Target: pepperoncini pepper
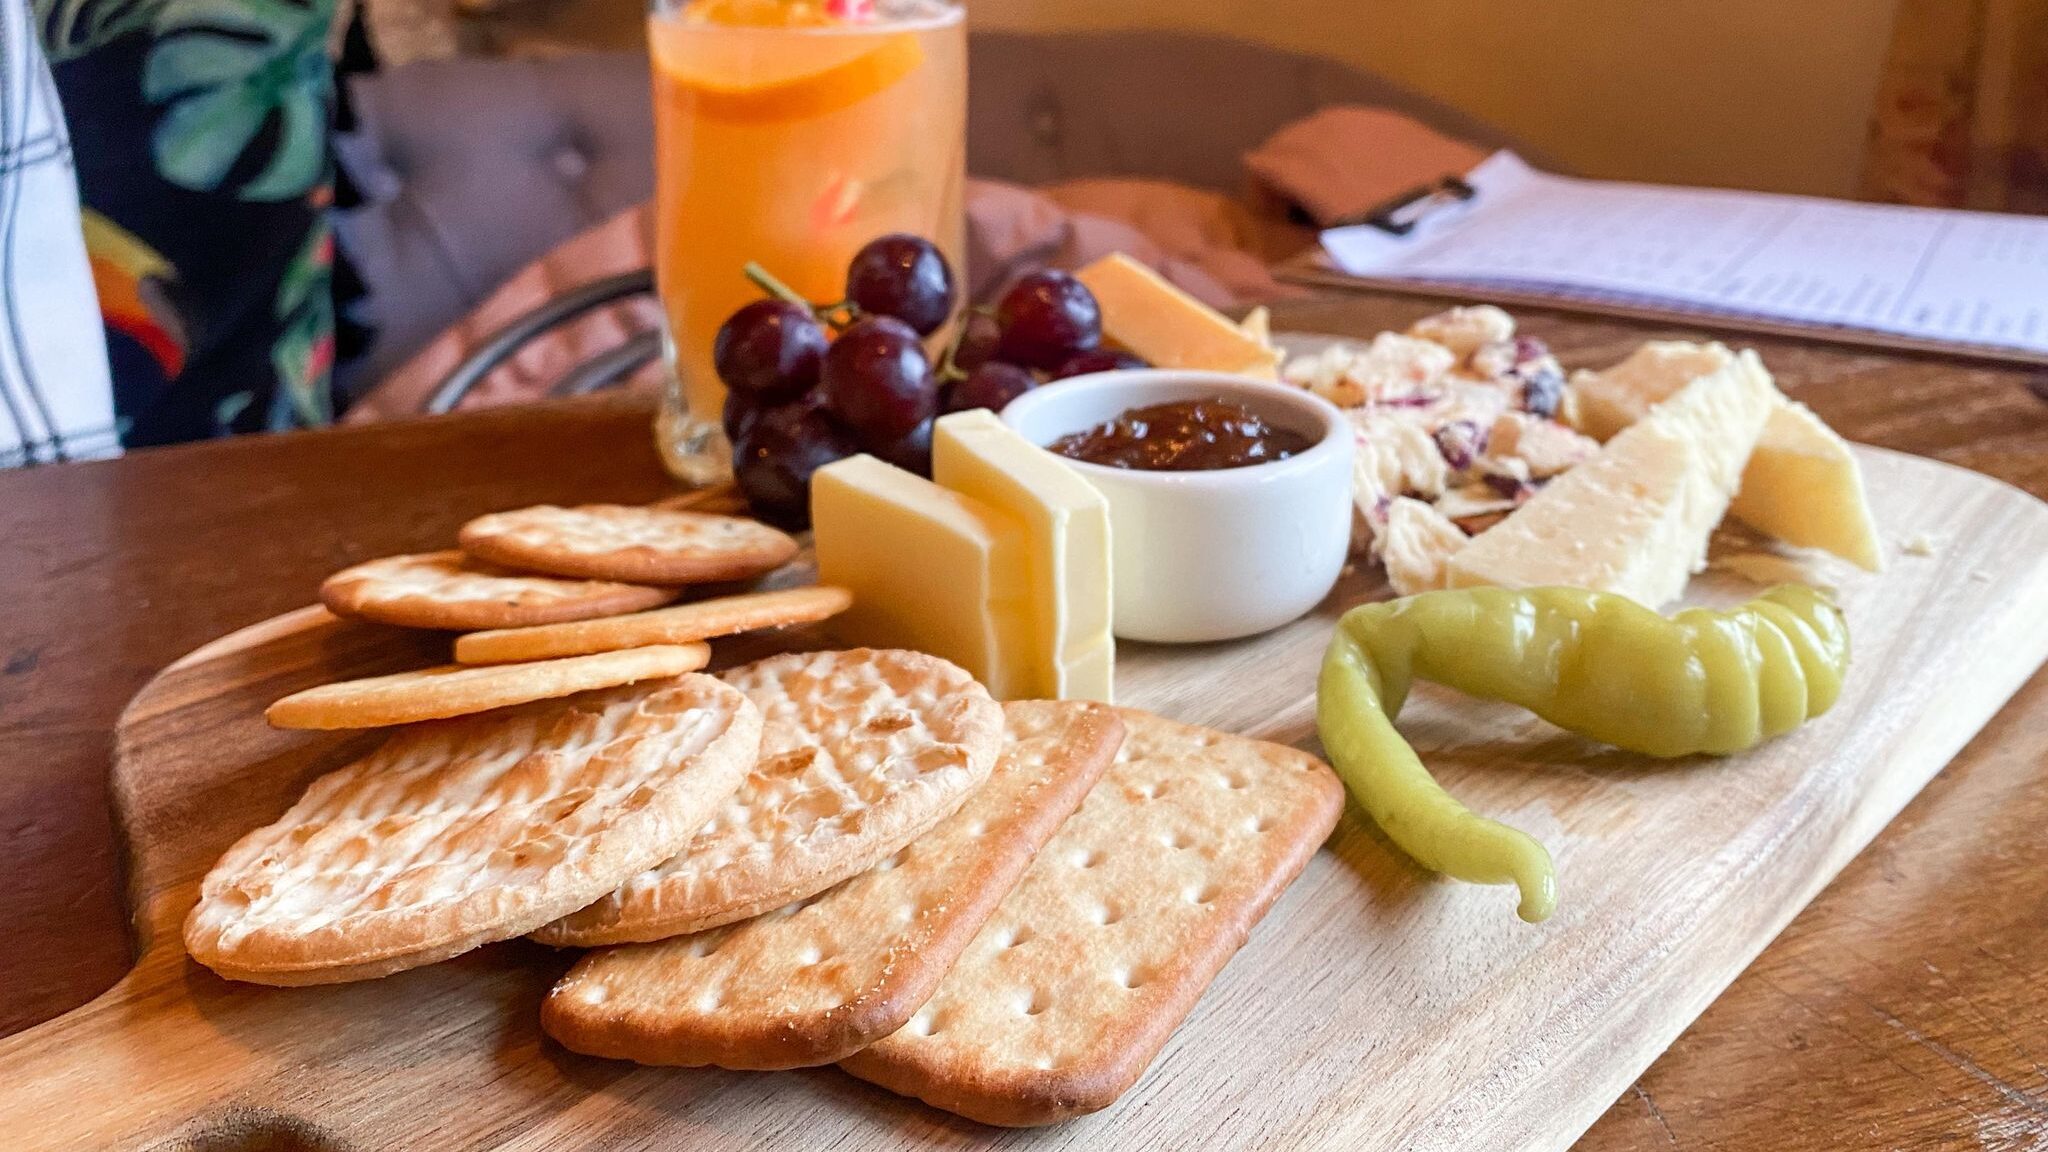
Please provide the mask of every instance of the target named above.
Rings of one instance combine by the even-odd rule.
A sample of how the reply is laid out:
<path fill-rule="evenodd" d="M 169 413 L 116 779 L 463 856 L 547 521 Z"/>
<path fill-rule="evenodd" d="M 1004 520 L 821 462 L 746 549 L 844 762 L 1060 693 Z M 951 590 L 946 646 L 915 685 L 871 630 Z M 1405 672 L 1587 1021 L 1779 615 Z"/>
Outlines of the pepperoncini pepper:
<path fill-rule="evenodd" d="M 1423 866 L 1469 882 L 1518 885 L 1523 920 L 1543 921 L 1556 905 L 1555 872 L 1547 850 L 1527 834 L 1469 811 L 1437 783 L 1393 724 L 1416 677 L 1473 695 L 1516 704 L 1565 729 L 1621 748 L 1657 757 L 1735 753 L 1790 730 L 1834 705 L 1849 661 L 1849 638 L 1841 611 L 1815 589 L 1786 584 L 1725 612 L 1696 607 L 1668 619 L 1625 597 L 1571 588 L 1516 590 L 1492 588 L 1432 592 L 1353 608 L 1341 619 L 1319 675 L 1317 717 L 1324 748 L 1347 788 L 1390 838 Z"/>

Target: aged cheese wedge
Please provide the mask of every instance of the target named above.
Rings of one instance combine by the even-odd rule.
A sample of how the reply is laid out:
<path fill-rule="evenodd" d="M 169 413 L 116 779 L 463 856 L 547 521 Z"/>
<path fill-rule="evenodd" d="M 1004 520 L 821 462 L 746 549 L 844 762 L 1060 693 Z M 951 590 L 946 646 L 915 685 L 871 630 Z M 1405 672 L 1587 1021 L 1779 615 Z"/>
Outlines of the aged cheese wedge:
<path fill-rule="evenodd" d="M 1746 524 L 1790 544 L 1824 550 L 1874 572 L 1881 568 L 1881 551 L 1874 518 L 1867 499 L 1862 474 L 1848 444 L 1805 405 L 1784 399 L 1772 412 L 1729 511 Z"/>
<path fill-rule="evenodd" d="M 1686 385 L 1607 443 L 1598 455 L 1556 479 L 1500 525 L 1476 537 L 1450 559 L 1447 570 L 1451 587 L 1486 585 L 1525 587 L 1564 585 L 1618 593 L 1657 608 L 1681 595 L 1690 574 L 1704 567 L 1708 537 L 1725 512 L 1778 395 L 1755 353 L 1746 351 Z"/>
<path fill-rule="evenodd" d="M 1102 310 L 1104 337 L 1158 367 L 1223 372 L 1277 381 L 1280 356 L 1268 341 L 1234 323 L 1128 256 L 1117 252 L 1083 268 L 1076 275 L 1094 294 Z"/>
<path fill-rule="evenodd" d="M 913 649 L 946 659 L 967 670 L 998 699 L 1024 698 L 1039 691 L 1024 655 L 1032 649 L 1033 615 L 1026 528 L 1013 515 L 863 454 L 833 463 L 813 475 L 811 503 L 819 582 L 850 590 L 853 604 L 830 627 L 854 645 Z"/>
<path fill-rule="evenodd" d="M 1023 694 L 1038 698 L 1112 701 L 1115 646 L 1111 631 L 1112 596 L 1109 509 L 1102 495 L 1070 467 L 1007 427 L 990 411 L 982 409 L 945 416 L 936 422 L 933 439 L 933 478 L 940 486 L 1010 514 L 1022 526 L 1032 614 L 1030 645 L 1017 662 Z"/>
<path fill-rule="evenodd" d="M 1258 306 L 1249 310 L 1237 327 L 1247 337 L 1270 349 L 1272 346 L 1270 310 L 1264 306 Z"/>
<path fill-rule="evenodd" d="M 1881 552 L 1860 469 L 1848 444 L 1807 407 L 1779 395 L 1729 511 L 1744 523 L 1790 544 L 1824 550 L 1874 572 L 1881 566 Z M 1576 373 L 1571 386 L 1580 431 L 1603 440 L 1612 437 L 1692 379 L 1720 368 L 1735 355 L 1718 343 L 1651 342 L 1609 370 Z"/>

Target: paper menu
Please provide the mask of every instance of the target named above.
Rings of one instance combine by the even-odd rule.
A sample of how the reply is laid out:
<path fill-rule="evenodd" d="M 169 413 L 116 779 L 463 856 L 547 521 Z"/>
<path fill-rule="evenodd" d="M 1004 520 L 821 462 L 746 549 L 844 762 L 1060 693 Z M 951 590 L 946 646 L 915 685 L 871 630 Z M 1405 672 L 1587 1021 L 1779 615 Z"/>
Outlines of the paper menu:
<path fill-rule="evenodd" d="M 1429 215 L 1405 238 L 1365 225 L 1325 231 L 1322 246 L 1340 269 L 1353 276 L 1501 288 L 1861 330 L 1931 341 L 2048 354 L 2048 218 L 1852 203 L 1797 196 L 1582 180 L 1541 173 L 1510 152 L 1490 157 L 1465 177 L 1478 193 L 1471 201 Z"/>

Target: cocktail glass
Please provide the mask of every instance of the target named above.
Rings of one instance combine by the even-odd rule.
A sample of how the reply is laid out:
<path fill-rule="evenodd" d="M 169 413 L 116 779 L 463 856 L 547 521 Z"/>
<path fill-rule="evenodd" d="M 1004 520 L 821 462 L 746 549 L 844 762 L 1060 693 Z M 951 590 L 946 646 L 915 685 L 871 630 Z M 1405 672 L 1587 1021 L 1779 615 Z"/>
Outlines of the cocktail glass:
<path fill-rule="evenodd" d="M 655 434 L 670 470 L 692 486 L 714 483 L 730 476 L 731 451 L 720 425 L 726 392 L 713 370 L 712 349 L 718 327 L 739 307 L 763 294 L 742 272 L 754 260 L 812 302 L 840 300 L 848 261 L 865 242 L 889 232 L 908 232 L 930 238 L 958 269 L 964 249 L 965 41 L 962 10 L 950 0 L 653 0 L 649 23 L 656 137 L 656 280 L 665 318 L 664 349 L 670 379 Z"/>

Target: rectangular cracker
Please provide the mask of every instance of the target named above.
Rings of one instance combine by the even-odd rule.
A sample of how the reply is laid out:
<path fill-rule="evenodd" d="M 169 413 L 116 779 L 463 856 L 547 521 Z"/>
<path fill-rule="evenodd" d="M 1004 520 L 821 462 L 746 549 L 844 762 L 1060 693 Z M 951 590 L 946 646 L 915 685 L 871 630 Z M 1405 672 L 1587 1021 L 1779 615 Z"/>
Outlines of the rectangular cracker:
<path fill-rule="evenodd" d="M 553 990 L 542 1008 L 545 1031 L 575 1051 L 654 1064 L 765 1070 L 828 1064 L 901 1027 L 927 999 L 1034 857 L 1107 769 L 1122 739 L 1123 726 L 1113 709 L 1093 704 L 1029 701 L 1005 705 L 1005 745 L 990 776 L 958 811 L 885 863 L 814 897 L 751 920 L 686 936 L 594 951 L 581 960 Z"/>
<path fill-rule="evenodd" d="M 1329 834 L 1342 808 L 1343 789 L 1327 765 L 1300 751 L 1120 709 L 1128 735 L 1114 765 L 1040 855 L 907 1027 L 841 1062 L 851 1074 L 983 1123 L 1021 1127 L 1055 1122 L 1104 1108 L 1134 1084 L 1255 924 Z"/>

